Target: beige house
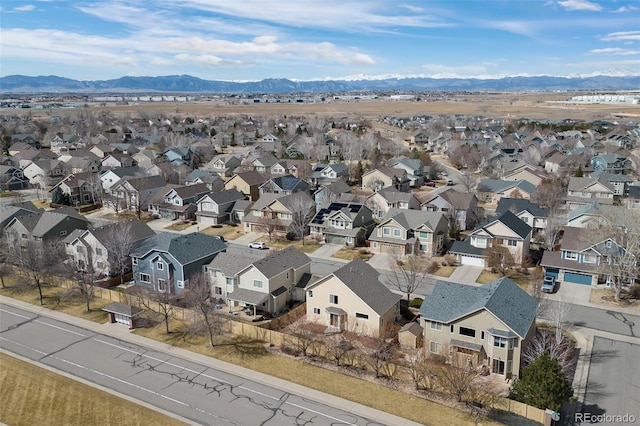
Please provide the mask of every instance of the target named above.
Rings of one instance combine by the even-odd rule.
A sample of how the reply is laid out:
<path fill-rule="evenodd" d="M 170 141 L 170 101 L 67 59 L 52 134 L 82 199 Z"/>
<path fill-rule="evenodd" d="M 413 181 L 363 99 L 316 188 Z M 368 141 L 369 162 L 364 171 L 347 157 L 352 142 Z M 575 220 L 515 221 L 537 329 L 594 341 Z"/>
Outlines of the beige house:
<path fill-rule="evenodd" d="M 312 198 L 304 192 L 296 192 L 296 193 L 285 195 L 269 193 L 263 194 L 260 198 L 251 208 L 251 212 L 243 218 L 243 228 L 244 232 L 266 232 L 265 227 L 272 227 L 275 233 L 286 233 L 293 222 L 295 214 L 301 214 L 310 220 L 315 214 L 315 204 Z M 309 208 L 304 213 L 302 210 Z"/>
<path fill-rule="evenodd" d="M 307 321 L 325 326 L 328 333 L 338 333 L 344 331 L 350 331 L 370 336 L 379 336 L 381 331 L 393 325 L 399 312 L 399 303 L 401 296 L 390 291 L 379 279 L 379 272 L 361 259 L 355 259 L 329 275 L 306 287 Z"/>
<path fill-rule="evenodd" d="M 365 173 L 362 177 L 362 189 L 376 191 L 392 186 L 402 192 L 408 192 L 410 188 L 410 180 L 408 179 L 407 172 L 403 169 L 397 169 L 390 167 L 380 167 Z"/>
<path fill-rule="evenodd" d="M 523 166 L 504 174 L 502 179 L 508 181 L 514 181 L 523 180 L 527 181 L 536 186 L 537 186 L 545 179 L 545 175 L 528 165 Z"/>
<path fill-rule="evenodd" d="M 615 189 L 609 182 L 592 179 L 588 177 L 571 177 L 567 189 L 566 203 L 571 209 L 596 202 L 600 204 L 605 204 L 609 205 L 613 204 Z"/>
<path fill-rule="evenodd" d="M 492 374 L 496 374 L 508 379 L 519 378 L 522 352 L 535 333 L 535 323 L 538 301 L 520 288 L 506 276 L 479 287 L 441 281 L 437 282 L 432 294 L 425 299 L 420 309 L 422 326 L 424 330 L 424 343 L 425 351 L 433 356 L 443 357 L 448 363 L 464 368 L 486 366 Z"/>
<path fill-rule="evenodd" d="M 248 171 L 236 174 L 226 182 L 225 187 L 226 190 L 235 189 L 247 196 L 250 200 L 255 202 L 260 197 L 259 188 L 267 180 L 265 176 L 256 171 Z"/>

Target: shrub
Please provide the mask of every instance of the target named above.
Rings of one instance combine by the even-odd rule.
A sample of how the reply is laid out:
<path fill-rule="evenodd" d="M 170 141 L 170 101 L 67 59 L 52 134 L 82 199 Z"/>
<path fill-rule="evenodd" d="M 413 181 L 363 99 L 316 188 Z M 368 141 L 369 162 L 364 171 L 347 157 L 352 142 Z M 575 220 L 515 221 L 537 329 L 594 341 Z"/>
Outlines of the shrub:
<path fill-rule="evenodd" d="M 409 306 L 413 308 L 420 308 L 423 302 L 423 299 L 421 298 L 415 298 L 410 301 Z"/>
<path fill-rule="evenodd" d="M 222 228 L 222 225 L 218 224 L 214 225 L 212 225 L 212 228 L 216 228 L 217 229 Z"/>
<path fill-rule="evenodd" d="M 238 224 L 234 222 L 230 222 L 227 224 L 231 227 L 237 227 L 238 225 Z"/>
<path fill-rule="evenodd" d="M 298 238 L 297 234 L 293 231 L 288 231 L 285 236 L 288 241 L 293 241 L 298 239 Z"/>
<path fill-rule="evenodd" d="M 434 261 L 432 261 L 427 268 L 427 272 L 431 274 L 435 273 L 438 270 L 439 266 L 438 262 Z"/>
<path fill-rule="evenodd" d="M 411 312 L 407 306 L 401 305 L 400 308 L 400 312 L 402 317 L 407 320 L 412 320 L 415 316 L 415 315 L 412 311 Z"/>
<path fill-rule="evenodd" d="M 456 263 L 456 257 L 450 254 L 448 254 L 444 256 L 444 259 L 448 266 L 454 266 Z"/>

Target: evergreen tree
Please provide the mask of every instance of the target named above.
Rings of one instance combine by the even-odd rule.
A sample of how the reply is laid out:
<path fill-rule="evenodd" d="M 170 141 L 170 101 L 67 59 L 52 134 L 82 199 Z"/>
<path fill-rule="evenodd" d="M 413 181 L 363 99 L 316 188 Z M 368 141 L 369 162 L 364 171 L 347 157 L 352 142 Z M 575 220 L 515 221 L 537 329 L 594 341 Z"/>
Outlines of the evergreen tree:
<path fill-rule="evenodd" d="M 574 177 L 583 177 L 584 174 L 582 168 L 580 164 L 577 169 L 576 169 L 574 173 Z"/>
<path fill-rule="evenodd" d="M 562 372 L 562 368 L 557 359 L 551 357 L 545 353 L 539 357 L 529 365 L 523 369 L 521 378 L 515 381 L 511 387 L 510 398 L 536 407 L 542 409 L 551 409 L 555 411 L 559 410 L 563 402 L 568 401 L 573 395 L 573 391 L 571 383 Z"/>
<path fill-rule="evenodd" d="M 70 205 L 69 197 L 67 194 L 63 193 L 60 187 L 56 187 L 52 192 L 52 201 L 50 201 L 54 204 L 63 205 Z"/>
<path fill-rule="evenodd" d="M 362 176 L 364 173 L 364 169 L 363 165 L 361 161 L 358 161 L 358 162 L 354 171 L 354 176 L 353 176 L 355 183 L 360 184 L 361 184 L 362 180 Z"/>

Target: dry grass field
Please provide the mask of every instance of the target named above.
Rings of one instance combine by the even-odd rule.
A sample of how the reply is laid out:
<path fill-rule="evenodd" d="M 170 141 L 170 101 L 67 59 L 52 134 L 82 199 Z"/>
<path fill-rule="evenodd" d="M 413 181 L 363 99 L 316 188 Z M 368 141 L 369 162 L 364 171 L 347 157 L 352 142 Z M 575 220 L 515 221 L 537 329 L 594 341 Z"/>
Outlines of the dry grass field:
<path fill-rule="evenodd" d="M 4 354 L 0 353 L 0 419 L 3 424 L 18 426 L 47 425 L 146 425 L 179 425 L 183 424 L 175 419 L 98 389 Z"/>

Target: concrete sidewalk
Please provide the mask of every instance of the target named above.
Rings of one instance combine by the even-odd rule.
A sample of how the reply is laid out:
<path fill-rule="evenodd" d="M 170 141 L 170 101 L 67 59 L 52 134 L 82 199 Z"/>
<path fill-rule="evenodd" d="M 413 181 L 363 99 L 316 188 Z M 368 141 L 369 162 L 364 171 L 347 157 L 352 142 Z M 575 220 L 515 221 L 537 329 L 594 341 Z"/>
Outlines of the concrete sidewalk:
<path fill-rule="evenodd" d="M 406 419 L 322 392 L 226 362 L 192 352 L 131 333 L 125 326 L 117 327 L 111 324 L 99 324 L 63 313 L 51 310 L 14 299 L 0 296 L 0 303 L 12 306 L 32 312 L 36 314 L 78 326 L 99 334 L 107 335 L 133 344 L 148 347 L 160 352 L 185 359 L 208 367 L 224 371 L 264 385 L 276 388 L 284 392 L 296 394 L 334 407 L 344 411 L 389 425 L 420 425 Z"/>

